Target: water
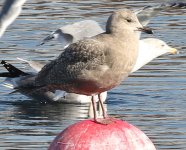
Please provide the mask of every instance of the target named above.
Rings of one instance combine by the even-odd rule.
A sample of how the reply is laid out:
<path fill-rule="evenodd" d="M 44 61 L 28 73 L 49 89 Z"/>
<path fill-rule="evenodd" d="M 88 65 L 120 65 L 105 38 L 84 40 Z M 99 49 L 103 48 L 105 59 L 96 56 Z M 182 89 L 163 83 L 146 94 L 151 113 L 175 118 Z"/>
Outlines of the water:
<path fill-rule="evenodd" d="M 186 31 L 186 18 L 185 16 L 186 10 L 180 10 L 177 9 L 159 13 L 159 17 L 153 18 L 149 26 L 155 29 L 155 37 L 165 40 L 170 45 L 179 49 L 180 54 L 172 56 L 163 56 L 153 61 L 131 76 L 118 87 L 109 92 L 107 104 L 108 113 L 112 116 L 125 120 L 136 126 L 146 133 L 158 149 L 170 150 L 171 149 L 186 149 L 186 105 L 185 101 L 186 97 L 186 53 L 185 37 Z M 55 42 L 51 42 L 44 46 L 39 48 L 35 46 L 39 43 L 41 39 L 51 32 L 63 25 L 85 19 L 92 19 L 98 21 L 103 27 L 109 13 L 118 8 L 128 7 L 139 8 L 147 4 L 154 4 L 154 1 L 120 1 L 115 0 L 93 1 L 78 0 L 74 1 L 51 1 L 47 0 L 43 1 L 34 1 L 29 1 L 24 5 L 24 9 L 22 13 L 14 23 L 10 26 L 0 42 L 0 60 L 4 59 L 14 64 L 21 69 L 29 71 L 29 68 L 17 61 L 15 57 L 23 57 L 23 58 L 45 62 L 52 59 L 60 53 L 57 49 L 61 46 Z M 29 150 L 36 149 L 46 149 L 57 134 L 72 123 L 88 118 L 89 107 L 85 105 L 59 104 L 42 104 L 18 93 L 14 94 L 5 94 L 9 92 L 8 88 L 0 87 L 0 149 L 25 149 Z M 0 67 L 1 71 L 6 71 L 1 67 Z"/>

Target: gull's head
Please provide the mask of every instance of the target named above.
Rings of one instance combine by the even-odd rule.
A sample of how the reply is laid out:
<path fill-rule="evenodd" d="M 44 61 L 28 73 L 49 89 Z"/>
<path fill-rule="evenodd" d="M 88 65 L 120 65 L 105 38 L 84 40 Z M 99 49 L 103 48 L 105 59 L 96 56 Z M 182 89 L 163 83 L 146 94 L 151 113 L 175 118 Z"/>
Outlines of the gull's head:
<path fill-rule="evenodd" d="M 141 40 L 140 39 L 139 46 L 138 55 L 137 60 L 134 67 L 133 68 L 132 72 L 134 72 L 136 71 L 154 59 L 162 55 L 167 53 L 172 54 L 176 54 L 177 52 L 177 50 L 176 49 L 169 46 L 163 41 L 159 39 L 153 38 L 149 38 Z"/>
<path fill-rule="evenodd" d="M 148 32 L 145 30 L 147 29 L 143 27 L 138 20 L 137 16 L 132 11 L 128 9 L 120 9 L 122 10 L 118 10 L 114 12 L 113 13 L 108 19 L 106 27 L 106 32 L 108 33 L 117 31 L 115 32 L 121 32 L 121 30 L 126 30 L 126 29 L 134 32 L 135 31 L 142 31 L 148 33 L 150 33 L 149 30 L 150 30 L 148 27 Z"/>
<path fill-rule="evenodd" d="M 71 34 L 65 33 L 60 29 L 57 29 L 56 31 L 52 33 L 53 38 L 57 40 L 61 43 L 64 48 L 68 46 L 68 45 L 72 43 L 73 39 L 73 36 Z"/>
<path fill-rule="evenodd" d="M 53 32 L 45 38 L 42 40 L 40 44 L 38 44 L 38 46 L 42 45 L 48 42 L 53 40 L 53 39 L 57 40 L 61 43 L 63 47 L 65 47 L 71 43 L 72 43 L 73 39 L 73 36 L 69 34 L 63 33 L 64 32 L 60 29 L 57 29 L 57 30 Z"/>
<path fill-rule="evenodd" d="M 168 53 L 171 54 L 177 54 L 178 53 L 177 49 L 171 47 L 166 43 L 163 41 L 159 39 L 154 38 L 150 38 L 142 40 L 150 45 L 153 45 L 156 50 L 157 53 L 160 53 L 160 55 Z"/>
<path fill-rule="evenodd" d="M 60 40 L 63 40 L 64 42 L 64 40 L 70 43 L 72 43 L 73 39 L 73 36 L 71 34 L 65 33 L 62 31 L 64 30 L 58 29 L 54 32 L 53 33 L 54 38 L 60 41 L 61 42 Z"/>

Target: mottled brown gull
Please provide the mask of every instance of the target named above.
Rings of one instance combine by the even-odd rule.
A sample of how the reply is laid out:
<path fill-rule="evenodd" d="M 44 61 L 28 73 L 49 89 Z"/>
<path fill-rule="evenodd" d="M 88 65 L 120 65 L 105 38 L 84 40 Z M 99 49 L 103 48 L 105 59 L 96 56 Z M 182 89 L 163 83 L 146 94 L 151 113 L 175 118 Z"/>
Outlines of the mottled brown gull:
<path fill-rule="evenodd" d="M 59 57 L 46 65 L 38 74 L 35 81 L 35 86 L 41 89 L 47 89 L 54 90 L 58 89 L 79 94 L 89 95 L 92 96 L 92 102 L 94 102 L 94 95 L 99 94 L 103 92 L 111 89 L 120 84 L 122 80 L 128 76 L 132 69 L 136 61 L 139 41 L 136 31 L 146 31 L 139 22 L 136 16 L 132 11 L 127 9 L 116 11 L 110 16 L 107 22 L 106 28 L 106 32 L 90 38 L 83 40 L 81 40 L 68 46 L 59 56 Z M 95 121 L 97 121 L 96 115 L 94 117 Z M 104 118 L 106 118 L 106 114 L 104 113 Z"/>
<path fill-rule="evenodd" d="M 89 95 L 94 96 L 92 95 L 98 94 L 99 96 L 100 93 L 110 89 L 120 84 L 121 81 L 128 76 L 134 65 L 137 57 L 138 42 L 139 43 L 136 32 L 142 27 L 138 21 L 136 17 L 131 11 L 127 10 L 120 10 L 115 12 L 109 17 L 106 28 L 106 32 L 85 40 L 82 40 L 67 47 L 61 55 L 43 68 L 36 79 L 36 86 L 39 86 L 52 89 L 52 90 L 59 89 L 80 94 Z"/>

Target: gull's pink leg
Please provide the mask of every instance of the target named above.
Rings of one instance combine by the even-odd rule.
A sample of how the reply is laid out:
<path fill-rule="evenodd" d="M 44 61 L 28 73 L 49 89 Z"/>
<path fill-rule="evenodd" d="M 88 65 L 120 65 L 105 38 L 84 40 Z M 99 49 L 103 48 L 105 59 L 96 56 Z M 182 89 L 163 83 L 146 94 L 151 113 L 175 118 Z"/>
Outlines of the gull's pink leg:
<path fill-rule="evenodd" d="M 107 114 L 104 107 L 103 102 L 101 98 L 101 94 L 98 94 L 98 99 L 101 106 L 101 107 L 103 114 L 103 115 L 104 120 L 107 116 Z"/>
<path fill-rule="evenodd" d="M 94 96 L 92 96 L 91 99 L 92 104 L 93 108 L 94 121 L 98 122 L 97 121 L 97 117 L 96 110 L 96 101 L 94 100 Z"/>
<path fill-rule="evenodd" d="M 107 114 L 104 108 L 103 103 L 101 99 L 101 97 L 99 93 L 98 95 L 99 103 L 100 103 L 103 114 L 103 118 L 97 118 L 96 109 L 96 102 L 94 98 L 94 97 L 93 95 L 91 99 L 93 107 L 94 121 L 97 123 L 105 125 L 109 124 L 114 122 L 114 119 L 112 118 L 107 117 Z"/>

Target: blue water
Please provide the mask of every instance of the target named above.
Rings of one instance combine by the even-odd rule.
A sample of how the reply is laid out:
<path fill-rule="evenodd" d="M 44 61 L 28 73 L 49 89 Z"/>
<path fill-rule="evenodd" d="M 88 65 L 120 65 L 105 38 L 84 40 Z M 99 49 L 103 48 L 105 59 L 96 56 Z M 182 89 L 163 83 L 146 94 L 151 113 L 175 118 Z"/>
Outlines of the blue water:
<path fill-rule="evenodd" d="M 161 39 L 165 41 L 170 45 L 178 49 L 180 53 L 174 56 L 168 55 L 161 56 L 132 75 L 118 87 L 109 91 L 107 103 L 108 115 L 125 120 L 139 128 L 148 135 L 158 149 L 170 150 L 171 149 L 186 149 L 186 91 L 186 36 L 186 10 L 175 9 L 161 12 L 157 17 L 153 18 L 149 26 L 153 28 L 155 32 L 153 36 Z M 27 59 L 45 62 L 52 59 L 60 53 L 57 49 L 61 46 L 55 42 L 51 42 L 42 47 L 36 47 L 40 40 L 53 31 L 63 25 L 86 19 L 92 19 L 98 21 L 103 27 L 108 16 L 113 10 L 126 7 L 129 8 L 139 8 L 146 5 L 154 4 L 155 1 L 145 0 L 147 1 L 120 1 L 115 0 L 93 1 L 78 0 L 74 1 L 38 1 L 35 0 L 31 1 L 27 1 L 21 14 L 14 23 L 10 26 L 0 42 L 0 60 L 4 59 L 8 61 L 21 69 L 28 71 L 30 68 L 16 60 L 16 57 L 21 57 Z M 89 109 L 88 105 L 56 104 L 42 104 L 18 93 L 12 94 L 6 94 L 11 91 L 4 87 L 0 87 L 0 149 L 26 149 L 28 150 L 39 149 L 37 150 L 46 149 L 57 134 L 62 130 L 71 124 L 84 119 L 88 118 L 88 113 Z M 1 65 L 0 70 L 5 71 Z"/>

